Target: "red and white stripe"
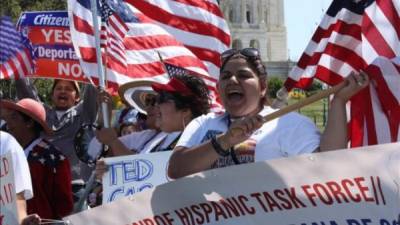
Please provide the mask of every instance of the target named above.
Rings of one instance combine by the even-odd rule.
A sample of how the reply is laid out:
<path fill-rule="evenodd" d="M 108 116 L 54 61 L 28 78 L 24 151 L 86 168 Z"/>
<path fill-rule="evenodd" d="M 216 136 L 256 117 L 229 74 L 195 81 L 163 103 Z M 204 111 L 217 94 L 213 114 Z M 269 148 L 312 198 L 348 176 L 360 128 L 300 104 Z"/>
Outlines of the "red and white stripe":
<path fill-rule="evenodd" d="M 27 75 L 32 74 L 34 67 L 34 63 L 32 59 L 30 51 L 28 48 L 24 48 L 16 53 L 16 54 L 7 60 L 4 64 L 0 65 L 0 79 L 17 79 L 25 77 Z"/>
<path fill-rule="evenodd" d="M 229 47 L 230 39 L 228 27 L 215 1 L 148 1 L 140 0 L 131 1 L 127 0 L 125 3 L 139 19 L 140 23 L 128 23 L 124 24 L 128 29 L 123 39 L 123 47 L 119 41 L 122 35 L 117 37 L 121 23 L 117 17 L 111 16 L 111 25 L 102 29 L 103 45 L 107 43 L 107 58 L 103 52 L 103 57 L 107 63 L 107 79 L 118 84 L 122 84 L 131 81 L 135 78 L 145 78 L 161 82 L 168 82 L 168 76 L 164 70 L 157 53 L 158 51 L 166 62 L 190 70 L 202 75 L 213 95 L 216 89 L 216 83 L 219 73 L 219 54 Z M 97 77 L 97 65 L 95 52 L 92 20 L 90 11 L 73 0 L 69 0 L 69 9 L 71 21 L 71 34 L 73 43 L 85 74 L 92 77 Z M 105 42 L 104 37 L 109 37 Z"/>
<path fill-rule="evenodd" d="M 135 7 L 145 15 L 157 22 L 157 24 L 173 35 L 176 39 L 182 43 L 200 59 L 207 67 L 210 75 L 217 79 L 219 75 L 220 53 L 229 48 L 230 42 L 230 34 L 228 26 L 224 19 L 219 7 L 215 0 L 202 1 L 190 0 L 146 0 L 148 1 L 127 0 L 127 2 Z"/>
<path fill-rule="evenodd" d="M 352 147 L 400 141 L 399 127 L 400 123 L 400 0 L 377 0 L 367 7 L 362 15 L 358 15 L 344 8 L 334 17 L 326 15 L 316 31 L 297 65 L 291 72 L 284 86 L 289 90 L 295 87 L 304 88 L 311 84 L 314 77 L 331 85 L 337 84 L 350 74 L 350 72 L 364 70 L 370 75 L 371 83 L 370 88 L 363 91 L 351 99 L 351 118 L 349 123 L 351 143 Z"/>

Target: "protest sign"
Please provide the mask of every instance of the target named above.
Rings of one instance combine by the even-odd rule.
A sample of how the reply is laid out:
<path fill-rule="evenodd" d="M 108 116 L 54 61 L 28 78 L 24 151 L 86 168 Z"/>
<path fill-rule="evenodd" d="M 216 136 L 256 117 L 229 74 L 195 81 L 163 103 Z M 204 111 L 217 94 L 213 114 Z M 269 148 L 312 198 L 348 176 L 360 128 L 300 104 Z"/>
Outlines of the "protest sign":
<path fill-rule="evenodd" d="M 167 182 L 168 180 L 166 169 L 167 169 L 167 164 L 172 153 L 172 151 L 167 151 L 165 152 L 160 152 L 148 154 L 142 154 L 118 157 L 106 158 L 105 163 L 109 165 L 109 169 L 103 177 L 103 204 L 110 202 L 125 196 L 131 195 Z"/>
<path fill-rule="evenodd" d="M 32 74 L 32 77 L 44 77 L 62 79 L 67 79 L 81 81 L 85 81 L 79 62 L 74 50 L 71 40 L 68 15 L 67 11 L 42 11 L 40 12 L 23 12 L 20 17 L 18 23 L 18 30 L 28 37 L 32 44 L 35 58 L 36 58 L 36 67 L 35 74 Z"/>
<path fill-rule="evenodd" d="M 389 225 L 399 225 L 400 203 L 399 189 L 400 181 L 400 142 L 395 144 L 379 145 L 350 150 L 335 151 L 326 153 L 318 153 L 235 166 L 207 171 L 164 184 L 130 197 L 120 199 L 106 205 L 65 218 L 73 225 L 81 224 L 152 225 L 158 224 L 175 225 L 213 224 L 246 225 L 256 224 L 289 225 L 364 225 L 368 224 Z"/>
<path fill-rule="evenodd" d="M 18 224 L 18 219 L 16 203 L 15 183 L 11 153 L 8 153 L 4 155 L 0 155 L 0 225 L 9 225 Z"/>

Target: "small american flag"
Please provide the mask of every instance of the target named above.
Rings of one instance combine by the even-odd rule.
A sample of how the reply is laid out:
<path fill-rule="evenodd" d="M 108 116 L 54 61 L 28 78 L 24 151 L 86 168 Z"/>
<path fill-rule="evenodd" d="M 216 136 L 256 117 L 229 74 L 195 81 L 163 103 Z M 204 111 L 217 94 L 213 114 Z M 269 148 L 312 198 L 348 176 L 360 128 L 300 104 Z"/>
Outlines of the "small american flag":
<path fill-rule="evenodd" d="M 188 71 L 180 67 L 175 66 L 168 63 L 164 63 L 165 67 L 170 78 L 172 78 L 174 76 L 184 75 L 188 75 L 189 73 Z"/>
<path fill-rule="evenodd" d="M 352 147 L 400 141 L 399 127 L 400 123 L 400 0 L 334 0 L 313 36 L 296 66 L 291 72 L 284 86 L 289 90 L 294 87 L 305 88 L 311 84 L 314 76 L 330 85 L 338 84 L 353 71 L 365 70 L 369 73 L 371 81 L 370 86 L 352 98 L 350 105 L 350 112 L 351 116 L 349 124 L 351 143 Z"/>
<path fill-rule="evenodd" d="M 33 52 L 32 46 L 30 44 L 29 40 L 16 30 L 12 22 L 10 17 L 4 16 L 0 18 L 0 79 L 18 79 L 26 76 L 33 73 L 34 65 L 33 56 L 32 52 Z"/>
<path fill-rule="evenodd" d="M 121 1 L 115 0 L 100 0 L 100 4 L 101 30 L 100 39 L 101 37 L 101 46 L 104 52 L 122 65 L 126 68 L 127 67 L 126 58 L 127 57 L 125 53 L 126 49 L 123 42 L 127 32 L 129 31 L 129 27 L 125 24 L 130 23 L 135 23 L 139 21 L 130 10 Z"/>
<path fill-rule="evenodd" d="M 165 68 L 170 79 L 171 78 L 178 75 L 180 75 L 197 76 L 203 78 L 206 82 L 209 78 L 201 74 L 195 73 L 197 72 L 187 70 L 181 67 L 176 66 L 168 63 L 163 62 Z M 222 112 L 223 107 L 217 99 L 216 90 L 215 88 L 209 86 L 211 101 L 211 110 L 215 112 Z"/>

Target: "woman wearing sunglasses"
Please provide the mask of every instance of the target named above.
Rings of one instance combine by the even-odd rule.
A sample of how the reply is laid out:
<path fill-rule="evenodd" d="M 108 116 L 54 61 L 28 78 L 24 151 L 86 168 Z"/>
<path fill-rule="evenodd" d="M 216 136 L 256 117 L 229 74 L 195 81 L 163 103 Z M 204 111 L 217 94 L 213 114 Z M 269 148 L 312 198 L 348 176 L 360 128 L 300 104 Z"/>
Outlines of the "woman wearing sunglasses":
<path fill-rule="evenodd" d="M 158 94 L 145 99 L 146 111 L 148 111 L 148 116 L 154 116 L 156 119 L 156 129 L 150 129 L 139 132 L 135 132 L 125 136 L 118 138 L 114 130 L 109 128 L 103 129 L 96 135 L 98 140 L 102 143 L 110 147 L 113 156 L 127 155 L 131 154 L 144 153 L 172 150 L 180 136 L 181 133 L 188 123 L 194 118 L 209 112 L 210 106 L 210 102 L 207 87 L 203 80 L 197 77 L 189 75 L 177 75 L 170 79 L 170 81 L 166 84 L 155 83 L 151 85 L 153 90 Z M 93 140 L 89 146 L 90 152 L 95 152 L 94 148 L 101 149 L 101 144 Z"/>
<path fill-rule="evenodd" d="M 218 85 L 218 90 L 223 104 L 226 110 L 225 114 L 219 115 L 211 113 L 197 118 L 190 123 L 183 133 L 174 150 L 169 163 L 168 173 L 171 178 L 177 178 L 209 169 L 257 161 L 291 156 L 315 151 L 320 149 L 325 150 L 337 149 L 346 147 L 347 140 L 346 125 L 345 103 L 351 96 L 366 86 L 368 82 L 364 82 L 361 86 L 357 84 L 356 76 L 351 75 L 347 86 L 338 92 L 332 102 L 330 116 L 326 131 L 321 138 L 319 132 L 313 123 L 307 118 L 296 113 L 290 113 L 267 123 L 263 123 L 263 116 L 275 111 L 267 103 L 267 74 L 258 50 L 253 48 L 247 48 L 240 50 L 228 50 L 222 54 L 222 63 Z M 360 82 L 363 78 L 367 81 L 365 76 L 358 76 Z"/>

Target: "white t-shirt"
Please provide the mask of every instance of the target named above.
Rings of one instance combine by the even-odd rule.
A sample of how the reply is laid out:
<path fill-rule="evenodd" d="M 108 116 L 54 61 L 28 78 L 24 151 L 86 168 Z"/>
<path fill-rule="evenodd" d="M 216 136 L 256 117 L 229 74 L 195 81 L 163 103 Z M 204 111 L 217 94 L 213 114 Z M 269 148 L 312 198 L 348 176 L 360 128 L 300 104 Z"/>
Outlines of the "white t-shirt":
<path fill-rule="evenodd" d="M 25 200 L 32 199 L 33 195 L 30 172 L 27 160 L 25 154 L 24 156 L 24 151 L 20 145 L 13 136 L 5 132 L 0 131 L 0 155 L 4 155 L 11 151 L 11 155 L 13 163 L 13 169 L 15 181 L 15 188 L 16 193 L 23 193 Z"/>
<path fill-rule="evenodd" d="M 313 152 L 319 145 L 320 137 L 320 133 L 313 122 L 309 119 L 297 113 L 289 113 L 281 117 L 266 123 L 252 134 L 249 139 L 235 146 L 235 152 L 238 159 L 241 163 L 266 160 L 297 155 L 300 154 Z M 190 148 L 200 144 L 210 139 L 212 135 L 220 134 L 227 131 L 230 117 L 226 114 L 222 114 L 209 113 L 209 114 L 201 116 L 191 121 L 184 131 L 176 146 Z M 235 164 L 230 156 L 222 157 L 212 166 L 213 168 L 222 167 Z M 263 116 L 276 111 L 269 107 L 265 107 L 259 114 Z"/>
<path fill-rule="evenodd" d="M 124 136 L 119 137 L 119 140 L 129 149 L 138 151 L 140 154 L 145 153 L 150 153 L 152 150 L 155 151 L 165 150 L 169 148 L 172 143 L 178 138 L 181 132 L 173 132 L 171 133 L 161 132 L 154 130 L 149 129 L 143 131 L 130 133 Z M 92 156 L 97 156 L 101 149 L 102 145 L 97 139 L 98 138 L 93 138 L 89 144 L 88 154 Z"/>

